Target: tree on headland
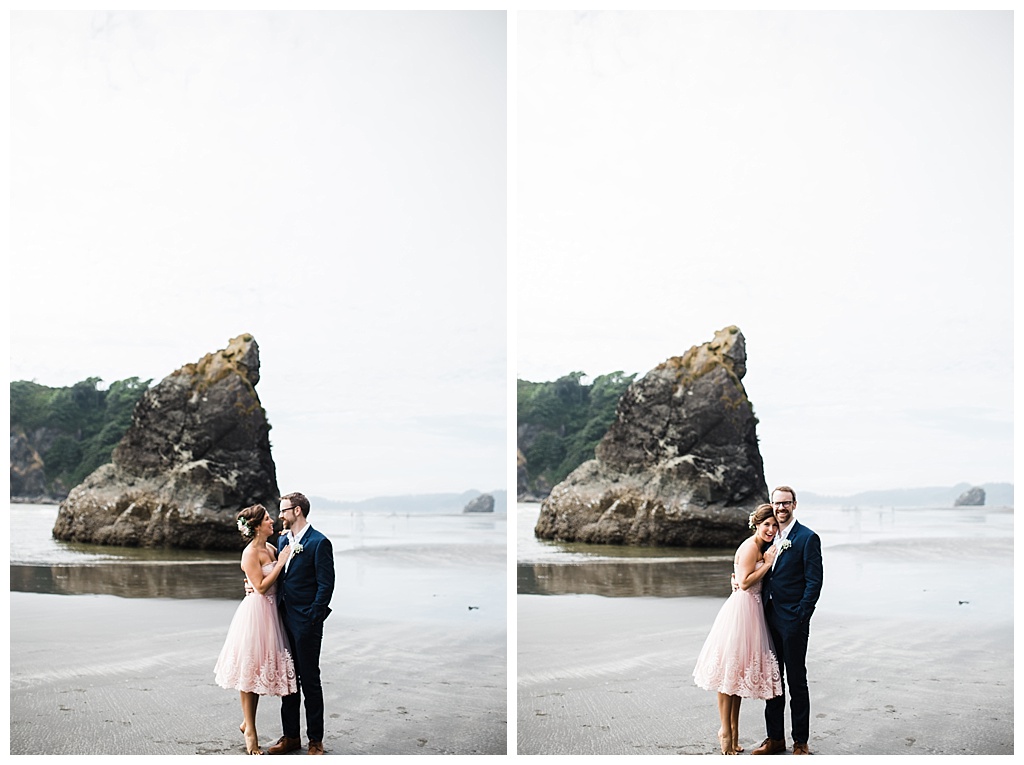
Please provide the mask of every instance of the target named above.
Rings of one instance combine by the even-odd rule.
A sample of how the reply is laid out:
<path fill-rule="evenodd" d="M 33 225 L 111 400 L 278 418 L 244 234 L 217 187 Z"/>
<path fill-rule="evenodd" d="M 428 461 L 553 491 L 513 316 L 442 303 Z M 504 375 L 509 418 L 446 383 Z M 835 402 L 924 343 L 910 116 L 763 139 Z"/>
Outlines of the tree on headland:
<path fill-rule="evenodd" d="M 50 387 L 27 381 L 12 382 L 10 386 L 10 425 L 12 441 L 18 439 L 28 447 L 26 454 L 41 459 L 43 479 L 33 484 L 50 496 L 61 497 L 97 468 L 110 461 L 112 452 L 130 425 L 134 406 L 149 387 L 151 380 L 143 381 L 136 377 L 114 382 L 105 390 L 99 389 L 100 377 L 90 377 L 69 387 Z M 12 496 L 18 491 L 14 480 L 15 472 L 22 476 L 31 466 L 15 464 L 15 451 L 12 447 Z"/>
<path fill-rule="evenodd" d="M 574 371 L 552 382 L 533 382 L 517 379 L 517 410 L 518 444 L 526 459 L 529 490 L 542 494 L 559 482 L 582 463 L 594 457 L 594 449 L 614 420 L 618 401 L 635 377 L 619 371 L 596 377 L 590 385 L 583 384 L 584 372 Z"/>

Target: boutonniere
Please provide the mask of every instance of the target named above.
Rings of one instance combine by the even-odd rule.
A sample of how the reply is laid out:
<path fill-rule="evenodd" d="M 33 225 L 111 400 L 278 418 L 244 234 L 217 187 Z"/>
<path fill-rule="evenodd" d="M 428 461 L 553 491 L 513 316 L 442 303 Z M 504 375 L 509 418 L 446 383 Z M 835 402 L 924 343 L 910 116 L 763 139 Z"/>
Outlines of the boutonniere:
<path fill-rule="evenodd" d="M 791 542 L 788 538 L 786 539 L 782 539 L 779 543 L 778 547 L 779 547 L 778 555 L 781 556 L 782 552 L 791 547 Z"/>
<path fill-rule="evenodd" d="M 301 543 L 296 543 L 292 549 L 292 555 L 297 555 L 302 552 L 304 548 Z"/>

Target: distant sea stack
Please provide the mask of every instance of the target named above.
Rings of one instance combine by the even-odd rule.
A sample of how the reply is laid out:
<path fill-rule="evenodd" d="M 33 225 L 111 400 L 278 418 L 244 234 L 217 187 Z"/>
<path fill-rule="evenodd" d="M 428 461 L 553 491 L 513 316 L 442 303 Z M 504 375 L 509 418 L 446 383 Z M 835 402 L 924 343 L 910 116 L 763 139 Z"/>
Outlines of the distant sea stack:
<path fill-rule="evenodd" d="M 745 339 L 737 327 L 731 326 L 717 332 L 711 342 L 690 348 L 682 357 L 672 357 L 629 386 L 618 403 L 616 419 L 596 449 L 596 458 L 581 465 L 553 490 L 543 504 L 534 534 L 543 539 L 649 546 L 734 547 L 748 535 L 747 515 L 768 497 L 756 434 L 756 418 L 741 381 L 746 371 Z"/>
<path fill-rule="evenodd" d="M 495 499 L 491 494 L 482 494 L 469 502 L 465 507 L 463 513 L 494 513 Z"/>
<path fill-rule="evenodd" d="M 246 333 L 231 340 L 228 347 L 178 369 L 144 394 L 133 412 L 132 424 L 112 454 L 112 462 L 95 470 L 62 501 L 52 535 L 57 539 L 119 546 L 238 550 L 242 544 L 235 525 L 236 511 L 258 502 L 274 509 L 279 493 L 269 440 L 270 425 L 255 389 L 259 379 L 258 343 Z"/>
<path fill-rule="evenodd" d="M 986 494 L 984 489 L 980 487 L 972 487 L 960 495 L 954 502 L 954 506 L 985 506 Z"/>

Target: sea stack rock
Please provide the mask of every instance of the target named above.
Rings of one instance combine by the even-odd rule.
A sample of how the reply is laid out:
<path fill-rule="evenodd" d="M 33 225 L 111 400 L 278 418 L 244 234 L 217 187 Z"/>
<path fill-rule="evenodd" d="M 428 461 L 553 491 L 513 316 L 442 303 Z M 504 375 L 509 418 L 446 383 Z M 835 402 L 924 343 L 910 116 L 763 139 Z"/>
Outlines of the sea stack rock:
<path fill-rule="evenodd" d="M 748 535 L 747 517 L 768 495 L 756 434 L 756 418 L 741 381 L 746 371 L 745 339 L 737 327 L 731 326 L 717 332 L 713 340 L 666 361 L 627 388 L 618 405 L 616 420 L 596 448 L 596 458 L 581 465 L 553 490 L 543 503 L 534 534 L 543 539 L 650 546 L 734 547 Z"/>
<path fill-rule="evenodd" d="M 495 504 L 494 497 L 490 494 L 482 494 L 469 502 L 465 507 L 463 513 L 493 513 Z"/>
<path fill-rule="evenodd" d="M 984 506 L 986 498 L 986 494 L 983 488 L 979 487 L 972 487 L 960 495 L 954 502 L 954 506 Z"/>
<path fill-rule="evenodd" d="M 56 539 L 109 545 L 198 549 L 240 549 L 242 542 L 234 523 L 239 509 L 259 502 L 274 509 L 279 493 L 269 440 L 270 425 L 255 389 L 259 379 L 259 349 L 252 335 L 245 334 L 231 340 L 228 347 L 178 369 L 144 394 L 134 409 L 132 424 L 112 454 L 112 463 L 100 467 L 70 492 L 60 508 L 52 534 Z"/>

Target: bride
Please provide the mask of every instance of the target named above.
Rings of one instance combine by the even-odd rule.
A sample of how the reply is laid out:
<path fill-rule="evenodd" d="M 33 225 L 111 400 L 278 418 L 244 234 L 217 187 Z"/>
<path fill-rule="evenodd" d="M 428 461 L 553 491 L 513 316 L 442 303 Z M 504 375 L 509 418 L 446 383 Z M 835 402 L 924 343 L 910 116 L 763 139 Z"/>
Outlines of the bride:
<path fill-rule="evenodd" d="M 762 504 L 748 517 L 753 534 L 739 545 L 734 557 L 735 590 L 721 609 L 699 655 L 693 674 L 696 685 L 707 690 L 717 691 L 721 727 L 718 735 L 722 753 L 731 755 L 743 751 L 738 742 L 738 719 L 742 698 L 766 699 L 781 695 L 783 691 L 778 663 L 766 624 L 760 595 L 762 580 L 771 568 L 777 552 L 771 545 L 779 528 L 771 504 Z"/>
<path fill-rule="evenodd" d="M 276 605 L 276 582 L 290 554 L 290 547 L 285 546 L 278 557 L 274 546 L 267 541 L 274 531 L 274 522 L 264 505 L 257 504 L 244 509 L 237 514 L 237 526 L 244 539 L 250 540 L 242 552 L 241 566 L 252 589 L 237 608 L 215 667 L 215 680 L 220 687 L 238 689 L 244 720 L 240 728 L 244 735 L 248 754 L 261 755 L 256 727 L 256 712 L 260 695 L 284 696 L 297 692 L 296 673 Z"/>

